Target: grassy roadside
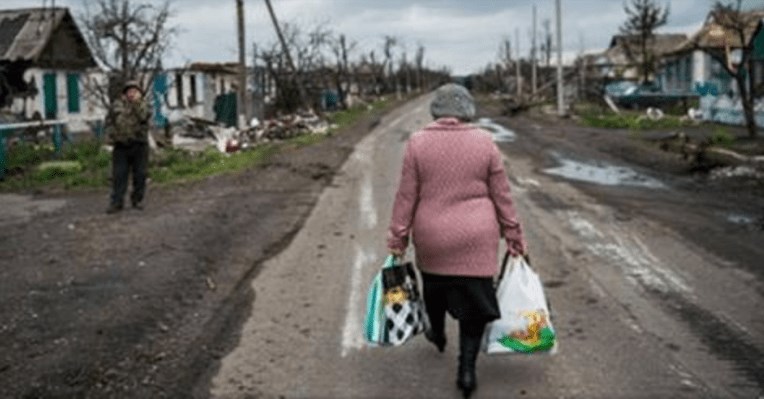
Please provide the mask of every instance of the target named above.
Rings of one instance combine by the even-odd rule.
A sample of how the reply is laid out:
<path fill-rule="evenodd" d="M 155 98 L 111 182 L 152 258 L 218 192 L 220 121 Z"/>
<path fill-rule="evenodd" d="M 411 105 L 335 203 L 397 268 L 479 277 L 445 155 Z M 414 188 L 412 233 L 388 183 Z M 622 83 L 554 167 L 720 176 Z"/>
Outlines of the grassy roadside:
<path fill-rule="evenodd" d="M 574 113 L 579 119 L 579 123 L 585 126 L 598 128 L 613 129 L 626 129 L 634 131 L 664 129 L 675 129 L 690 126 L 690 122 L 683 121 L 680 116 L 666 113 L 660 120 L 653 120 L 647 117 L 644 111 L 621 110 L 621 114 L 616 114 L 609 110 L 592 104 L 576 104 Z"/>
<path fill-rule="evenodd" d="M 55 189 L 72 190 L 109 187 L 111 156 L 98 141 L 92 140 L 67 145 L 56 159 L 52 145 L 18 144 L 8 152 L 7 174 L 5 180 L 0 183 L 0 192 L 45 189 Z M 371 104 L 371 108 L 360 106 L 328 115 L 329 123 L 337 125 L 326 134 L 306 134 L 279 142 L 263 143 L 246 150 L 231 154 L 223 154 L 212 148 L 196 154 L 176 149 L 163 149 L 152 155 L 149 167 L 149 175 L 152 182 L 163 185 L 200 180 L 211 176 L 239 171 L 253 167 L 265 161 L 271 156 L 285 149 L 315 144 L 334 134 L 341 133 L 344 128 L 351 125 L 365 114 L 391 106 L 392 100 L 381 100 Z M 53 159 L 59 161 L 52 164 L 44 162 Z"/>

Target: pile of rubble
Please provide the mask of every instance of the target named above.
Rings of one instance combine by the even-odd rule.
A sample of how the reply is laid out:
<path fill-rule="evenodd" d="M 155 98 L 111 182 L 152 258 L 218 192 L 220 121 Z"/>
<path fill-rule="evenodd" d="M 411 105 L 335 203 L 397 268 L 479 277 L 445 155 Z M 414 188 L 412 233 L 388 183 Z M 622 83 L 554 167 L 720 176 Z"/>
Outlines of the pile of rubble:
<path fill-rule="evenodd" d="M 180 118 L 171 125 L 172 136 L 171 143 L 172 147 L 193 151 L 203 151 L 207 148 L 213 146 L 223 153 L 229 153 L 250 148 L 261 143 L 280 141 L 307 134 L 325 134 L 335 127 L 312 112 L 285 115 L 265 120 L 262 123 L 254 117 L 247 128 L 239 129 L 232 127 L 226 127 L 205 119 L 190 117 Z"/>

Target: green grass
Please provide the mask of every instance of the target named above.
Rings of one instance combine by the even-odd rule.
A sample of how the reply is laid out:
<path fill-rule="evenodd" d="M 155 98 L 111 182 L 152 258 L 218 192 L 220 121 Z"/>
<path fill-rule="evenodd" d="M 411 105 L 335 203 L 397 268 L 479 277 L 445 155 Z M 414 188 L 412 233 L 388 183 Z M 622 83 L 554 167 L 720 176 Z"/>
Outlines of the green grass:
<path fill-rule="evenodd" d="M 659 120 L 652 120 L 648 118 L 643 114 L 636 114 L 626 113 L 619 115 L 608 113 L 585 112 L 580 114 L 581 120 L 584 125 L 597 128 L 614 129 L 645 130 L 668 129 L 675 129 L 686 125 L 679 119 L 679 117 L 668 115 Z"/>
<path fill-rule="evenodd" d="M 4 181 L 0 182 L 0 191 L 10 191 L 34 189 L 45 187 L 56 187 L 66 189 L 108 187 L 111 164 L 111 154 L 105 150 L 100 142 L 93 140 L 66 145 L 57 157 L 52 145 L 35 145 L 27 143 L 18 144 L 8 150 L 7 173 Z M 192 153 L 177 149 L 163 149 L 150 157 L 149 176 L 154 183 L 169 184 L 199 180 L 211 176 L 239 171 L 258 165 L 274 154 L 285 149 L 312 145 L 322 141 L 328 136 L 353 123 L 370 110 L 365 106 L 359 106 L 327 115 L 329 123 L 337 125 L 326 134 L 305 134 L 277 143 L 262 144 L 246 150 L 231 154 L 222 154 L 214 148 L 209 148 L 200 153 Z M 64 164 L 43 169 L 39 167 L 42 163 L 51 160 L 64 161 L 75 161 L 80 164 L 78 168 L 64 167 Z M 371 104 L 371 109 L 383 108 L 389 105 L 389 101 L 379 101 Z"/>
<path fill-rule="evenodd" d="M 196 154 L 175 149 L 167 149 L 153 161 L 149 173 L 153 182 L 163 184 L 199 180 L 207 177 L 229 172 L 239 171 L 257 165 L 276 152 L 281 145 L 277 144 L 265 144 L 248 150 L 230 154 L 224 154 L 213 148 L 209 148 L 202 152 Z"/>
<path fill-rule="evenodd" d="M 714 130 L 710 139 L 711 144 L 714 145 L 724 147 L 730 147 L 735 141 L 735 136 L 729 132 L 726 128 L 722 127 L 716 127 Z"/>

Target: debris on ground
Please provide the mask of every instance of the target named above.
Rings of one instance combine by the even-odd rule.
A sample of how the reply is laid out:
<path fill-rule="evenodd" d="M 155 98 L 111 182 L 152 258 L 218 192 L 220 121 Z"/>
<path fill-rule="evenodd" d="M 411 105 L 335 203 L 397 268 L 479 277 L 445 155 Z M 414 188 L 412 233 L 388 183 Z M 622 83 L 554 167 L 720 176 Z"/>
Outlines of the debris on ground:
<path fill-rule="evenodd" d="M 646 111 L 646 114 L 647 118 L 653 121 L 657 121 L 663 119 L 665 115 L 664 116 L 664 112 L 661 109 L 652 107 L 648 107 Z"/>
<path fill-rule="evenodd" d="M 207 148 L 213 146 L 222 153 L 231 153 L 246 149 L 260 143 L 284 140 L 307 134 L 326 134 L 336 126 L 329 123 L 312 112 L 289 114 L 261 121 L 254 117 L 246 128 L 226 127 L 212 121 L 200 118 L 190 117 L 183 118 L 177 121 L 171 143 L 173 147 L 195 152 L 203 151 Z"/>
<path fill-rule="evenodd" d="M 713 180 L 728 178 L 742 177 L 753 178 L 764 178 L 764 173 L 761 172 L 752 167 L 748 166 L 736 166 L 734 167 L 722 167 L 713 169 L 710 173 L 710 178 Z"/>

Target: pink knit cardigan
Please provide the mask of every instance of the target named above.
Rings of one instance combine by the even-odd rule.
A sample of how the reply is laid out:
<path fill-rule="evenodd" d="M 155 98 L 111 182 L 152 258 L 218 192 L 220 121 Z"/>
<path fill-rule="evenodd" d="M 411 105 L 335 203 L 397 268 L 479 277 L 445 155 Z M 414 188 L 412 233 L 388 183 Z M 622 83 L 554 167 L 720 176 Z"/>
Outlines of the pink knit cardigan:
<path fill-rule="evenodd" d="M 395 199 L 388 235 L 388 248 L 401 251 L 407 247 L 411 234 L 416 251 L 417 265 L 425 272 L 444 275 L 487 277 L 497 273 L 498 244 L 500 236 L 505 238 L 512 254 L 525 250 L 525 240 L 512 201 L 508 179 L 505 173 L 502 157 L 489 133 L 453 118 L 441 118 L 411 136 L 406 146 L 400 182 Z"/>

